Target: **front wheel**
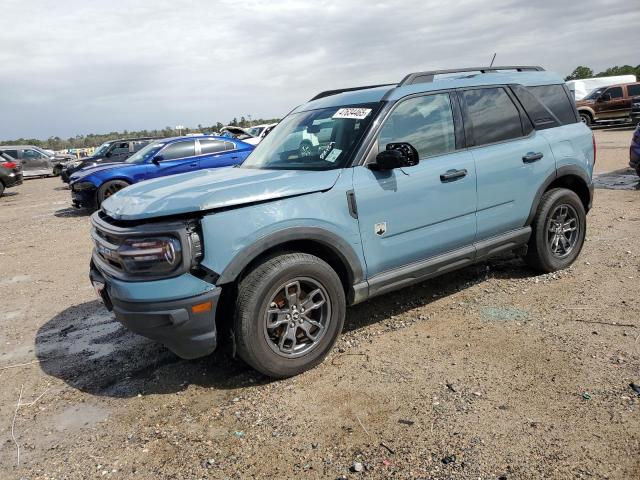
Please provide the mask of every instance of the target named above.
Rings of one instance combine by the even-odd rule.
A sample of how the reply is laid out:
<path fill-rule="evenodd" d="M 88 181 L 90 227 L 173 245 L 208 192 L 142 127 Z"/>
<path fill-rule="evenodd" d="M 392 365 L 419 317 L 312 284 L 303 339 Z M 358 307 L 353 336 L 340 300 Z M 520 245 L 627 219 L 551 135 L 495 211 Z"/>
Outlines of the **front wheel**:
<path fill-rule="evenodd" d="M 113 180 L 104 183 L 98 190 L 97 196 L 97 200 L 98 208 L 102 203 L 102 202 L 111 196 L 129 185 L 126 181 L 120 180 Z"/>
<path fill-rule="evenodd" d="M 581 121 L 586 125 L 590 127 L 591 127 L 592 123 L 592 119 L 590 115 L 587 113 L 581 112 L 579 113 Z"/>
<path fill-rule="evenodd" d="M 290 253 L 274 257 L 259 265 L 240 282 L 236 308 L 234 327 L 237 350 L 241 358 L 255 369 L 270 377 L 281 378 L 296 375 L 319 364 L 331 349 L 343 327 L 346 307 L 345 294 L 339 277 L 329 265 L 318 257 L 302 253 Z"/>
<path fill-rule="evenodd" d="M 542 197 L 532 225 L 532 233 L 526 258 L 527 263 L 537 270 L 547 273 L 566 268 L 574 262 L 582 248 L 586 232 L 586 214 L 585 209 L 579 197 L 573 191 L 563 188 L 556 188 L 545 193 Z"/>

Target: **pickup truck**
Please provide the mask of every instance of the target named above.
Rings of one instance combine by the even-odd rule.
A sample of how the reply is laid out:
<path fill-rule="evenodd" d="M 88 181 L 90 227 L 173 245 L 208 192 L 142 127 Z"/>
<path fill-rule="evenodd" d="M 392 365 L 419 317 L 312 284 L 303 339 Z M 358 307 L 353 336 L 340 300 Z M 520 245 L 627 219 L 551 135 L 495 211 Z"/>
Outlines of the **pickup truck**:
<path fill-rule="evenodd" d="M 631 83 L 608 86 L 595 89 L 583 99 L 576 102 L 576 106 L 582 121 L 589 126 L 597 122 L 612 121 L 626 121 L 631 120 L 633 116 L 639 113 L 637 105 L 640 101 L 640 82 Z"/>

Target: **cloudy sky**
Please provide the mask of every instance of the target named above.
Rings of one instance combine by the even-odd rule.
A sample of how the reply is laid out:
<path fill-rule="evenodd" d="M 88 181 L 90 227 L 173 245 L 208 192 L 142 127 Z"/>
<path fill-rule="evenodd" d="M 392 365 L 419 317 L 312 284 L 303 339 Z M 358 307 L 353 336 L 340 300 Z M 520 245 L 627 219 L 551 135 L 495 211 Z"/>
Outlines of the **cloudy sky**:
<path fill-rule="evenodd" d="M 458 1 L 407 0 L 401 1 L 284 1 L 82 0 L 2 0 L 0 19 L 0 107 L 0 138 L 61 136 L 182 125 L 210 124 L 243 115 L 255 118 L 281 116 L 322 89 L 399 81 L 409 71 L 489 64 L 493 52 L 498 52 L 496 64 L 536 64 L 565 75 L 582 63 L 597 71 L 613 65 L 640 63 L 638 52 L 640 10 L 638 0 L 586 0 L 566 2 L 556 0 Z"/>

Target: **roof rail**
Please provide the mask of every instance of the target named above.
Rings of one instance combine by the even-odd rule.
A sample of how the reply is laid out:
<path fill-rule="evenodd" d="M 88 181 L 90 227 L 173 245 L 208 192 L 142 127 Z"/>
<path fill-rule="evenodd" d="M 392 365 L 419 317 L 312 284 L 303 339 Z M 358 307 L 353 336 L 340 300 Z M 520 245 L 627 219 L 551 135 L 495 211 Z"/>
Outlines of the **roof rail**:
<path fill-rule="evenodd" d="M 495 67 L 477 67 L 457 69 L 441 70 L 418 72 L 409 74 L 397 85 L 400 86 L 422 83 L 428 83 L 433 81 L 436 75 L 471 72 L 478 72 L 482 73 L 509 70 L 514 70 L 519 72 L 526 71 L 545 71 L 541 66 L 497 66 Z"/>
<path fill-rule="evenodd" d="M 322 98 L 342 93 L 347 92 L 368 89 L 379 87 L 388 86 L 394 86 L 397 84 L 391 83 L 389 84 L 382 84 L 365 86 L 355 87 L 340 89 L 323 91 L 312 98 L 308 101 L 313 101 Z"/>

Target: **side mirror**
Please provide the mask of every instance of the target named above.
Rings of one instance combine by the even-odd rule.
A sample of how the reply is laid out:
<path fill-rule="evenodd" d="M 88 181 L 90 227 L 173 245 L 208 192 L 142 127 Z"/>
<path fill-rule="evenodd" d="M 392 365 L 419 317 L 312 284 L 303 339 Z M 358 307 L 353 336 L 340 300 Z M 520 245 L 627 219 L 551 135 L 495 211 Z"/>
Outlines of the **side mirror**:
<path fill-rule="evenodd" d="M 605 93 L 599 97 L 598 101 L 601 102 L 610 101 L 611 99 L 611 94 L 607 93 Z"/>
<path fill-rule="evenodd" d="M 162 155 L 155 155 L 157 156 L 153 157 L 152 162 L 153 163 L 157 166 L 159 166 L 159 162 L 165 159 L 163 157 Z"/>
<path fill-rule="evenodd" d="M 105 156 L 106 158 L 110 158 L 112 155 L 112 151 L 111 153 L 110 151 L 106 153 Z"/>
<path fill-rule="evenodd" d="M 387 145 L 386 150 L 379 152 L 376 158 L 376 163 L 371 166 L 378 170 L 383 171 L 398 168 L 416 166 L 419 162 L 419 155 L 416 149 L 411 144 L 403 142 L 404 143 L 392 143 Z"/>

